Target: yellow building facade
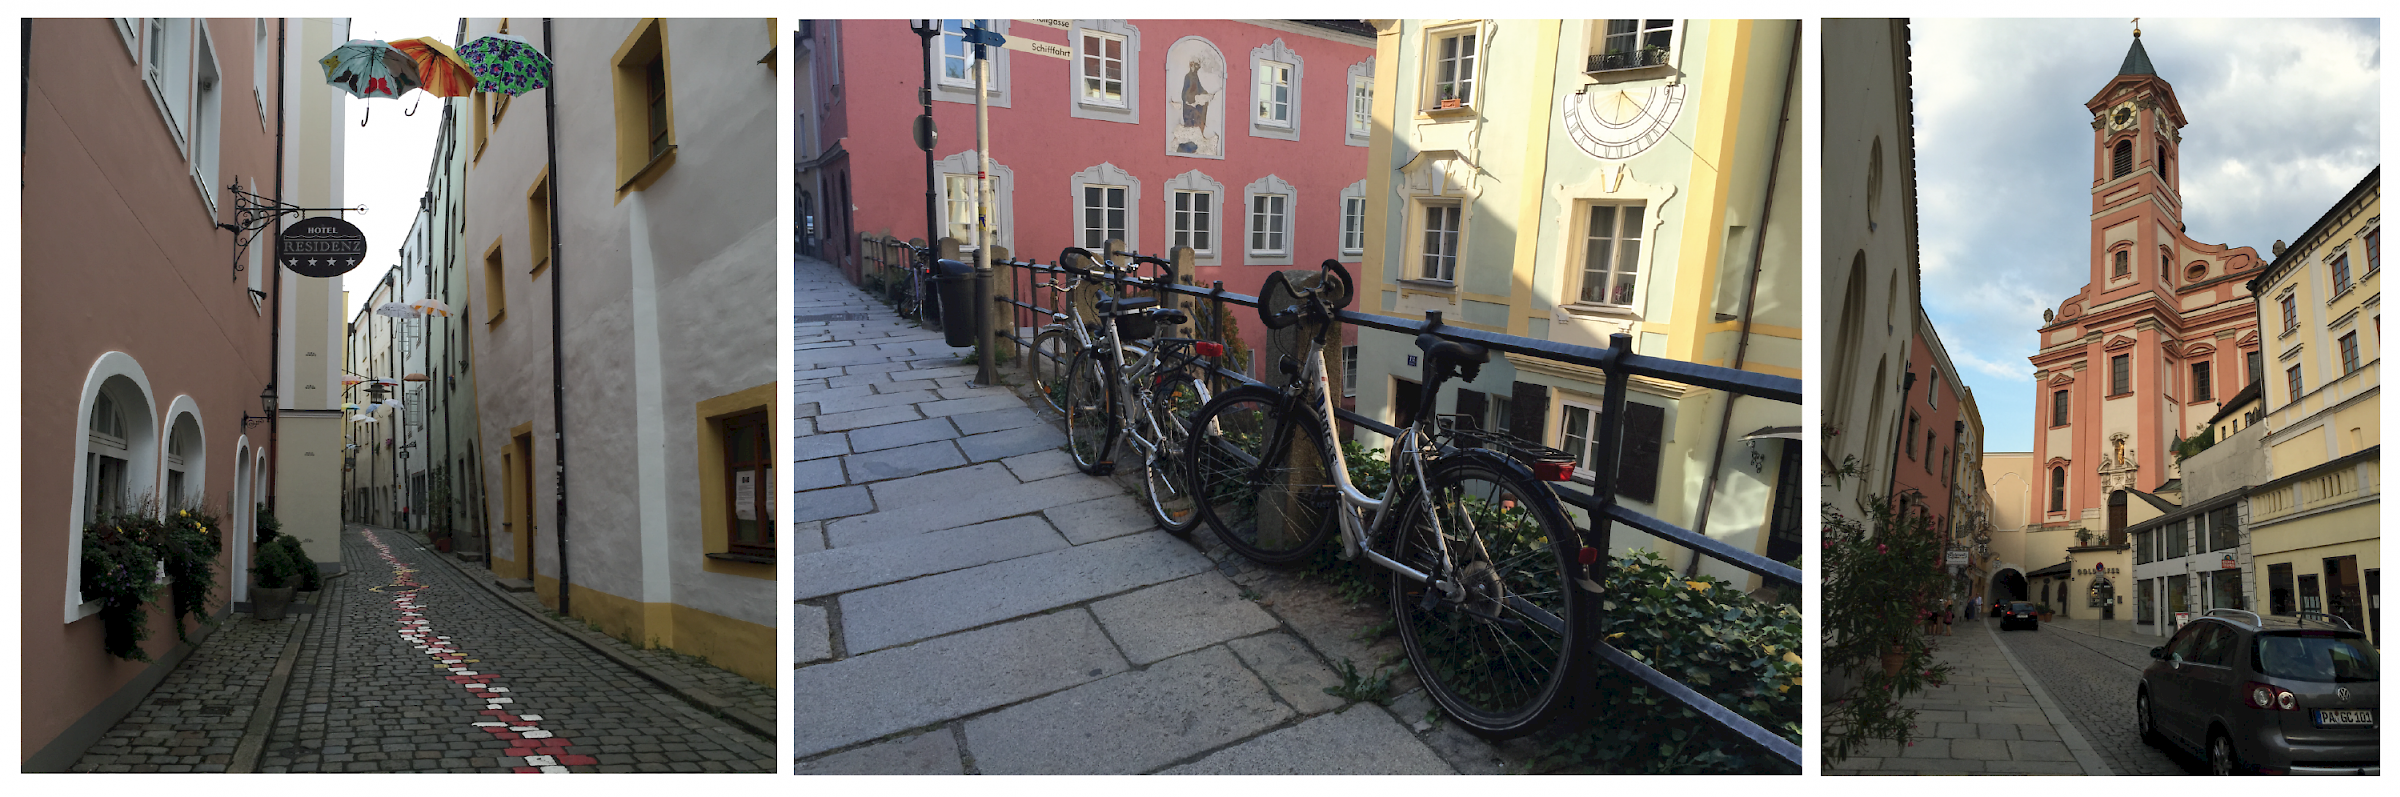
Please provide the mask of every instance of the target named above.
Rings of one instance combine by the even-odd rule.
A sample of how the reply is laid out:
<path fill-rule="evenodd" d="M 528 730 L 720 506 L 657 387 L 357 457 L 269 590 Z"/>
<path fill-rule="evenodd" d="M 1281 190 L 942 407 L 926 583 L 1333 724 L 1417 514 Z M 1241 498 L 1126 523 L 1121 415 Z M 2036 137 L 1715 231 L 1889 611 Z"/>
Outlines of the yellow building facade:
<path fill-rule="evenodd" d="M 2273 480 L 2250 490 L 2248 502 L 2254 585 L 2262 613 L 2326 612 L 2369 632 L 2380 645 L 2379 415 L 2380 373 L 2380 171 L 2378 167 L 2287 248 L 2250 287 L 2259 302 L 2261 347 L 2268 361 L 2262 392 L 2266 447 Z"/>

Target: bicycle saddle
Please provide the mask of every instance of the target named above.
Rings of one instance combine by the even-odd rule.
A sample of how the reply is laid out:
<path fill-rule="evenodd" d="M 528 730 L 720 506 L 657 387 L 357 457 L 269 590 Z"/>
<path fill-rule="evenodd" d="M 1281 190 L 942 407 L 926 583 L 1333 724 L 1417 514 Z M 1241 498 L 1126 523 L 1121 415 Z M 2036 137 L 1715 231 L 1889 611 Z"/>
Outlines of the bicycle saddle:
<path fill-rule="evenodd" d="M 1463 365 L 1480 365 L 1489 361 L 1489 350 L 1480 345 L 1468 342 L 1448 340 L 1432 333 L 1423 333 L 1416 338 L 1415 345 L 1433 361 Z"/>
<path fill-rule="evenodd" d="M 1095 309 L 1098 314 L 1104 316 L 1111 316 L 1127 314 L 1156 306 L 1158 301 L 1152 297 L 1129 297 L 1121 299 L 1113 296 L 1101 295 L 1095 299 Z"/>
<path fill-rule="evenodd" d="M 1172 308 L 1156 308 L 1149 311 L 1150 316 L 1158 323 L 1169 325 L 1181 325 L 1189 322 L 1189 314 L 1184 310 Z"/>

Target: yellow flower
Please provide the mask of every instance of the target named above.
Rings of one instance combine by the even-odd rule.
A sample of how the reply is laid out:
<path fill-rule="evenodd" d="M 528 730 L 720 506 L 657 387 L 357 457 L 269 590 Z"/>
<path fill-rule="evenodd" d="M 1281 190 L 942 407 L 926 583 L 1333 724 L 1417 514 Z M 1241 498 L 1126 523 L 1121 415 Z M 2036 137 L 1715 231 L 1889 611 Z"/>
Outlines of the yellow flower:
<path fill-rule="evenodd" d="M 1694 581 L 1685 581 L 1686 584 L 1689 589 L 1697 591 L 1701 590 L 1705 590 L 1709 587 L 1706 582 Z"/>
<path fill-rule="evenodd" d="M 1802 658 L 1792 652 L 1787 651 L 1783 655 L 1783 660 L 1797 665 L 1802 663 Z"/>
<path fill-rule="evenodd" d="M 1619 638 L 1625 635 L 1623 631 L 1608 635 L 1607 639 L 1612 640 Z"/>

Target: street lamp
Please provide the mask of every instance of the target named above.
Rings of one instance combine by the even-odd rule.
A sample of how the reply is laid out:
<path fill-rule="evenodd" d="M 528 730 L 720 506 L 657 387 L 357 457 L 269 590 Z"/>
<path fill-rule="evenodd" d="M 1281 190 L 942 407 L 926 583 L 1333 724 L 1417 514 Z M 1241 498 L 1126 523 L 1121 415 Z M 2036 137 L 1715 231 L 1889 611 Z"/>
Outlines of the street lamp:
<path fill-rule="evenodd" d="M 910 19 L 911 31 L 921 38 L 922 59 L 925 65 L 924 80 L 918 93 L 921 111 L 913 129 L 915 141 L 924 154 L 925 161 L 927 245 L 931 246 L 939 239 L 937 179 L 934 151 L 938 136 L 933 120 L 931 87 L 934 81 L 935 60 L 933 54 L 933 40 L 942 35 L 942 21 L 937 19 Z"/>

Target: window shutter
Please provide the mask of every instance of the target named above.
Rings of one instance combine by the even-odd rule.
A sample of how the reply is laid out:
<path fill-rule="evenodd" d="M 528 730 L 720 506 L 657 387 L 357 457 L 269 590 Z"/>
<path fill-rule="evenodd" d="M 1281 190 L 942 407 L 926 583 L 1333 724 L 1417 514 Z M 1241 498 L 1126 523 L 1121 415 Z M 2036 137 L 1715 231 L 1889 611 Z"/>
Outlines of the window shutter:
<path fill-rule="evenodd" d="M 1661 455 L 1664 411 L 1660 407 L 1628 401 L 1624 406 L 1623 435 L 1618 457 L 1616 492 L 1621 497 L 1644 502 L 1654 502 Z"/>
<path fill-rule="evenodd" d="M 1512 392 L 1510 398 L 1510 419 L 1512 436 L 1531 442 L 1542 443 L 1546 442 L 1544 426 L 1549 402 L 1548 389 L 1542 385 L 1520 382 L 1512 382 Z"/>
<path fill-rule="evenodd" d="M 1455 413 L 1467 416 L 1474 419 L 1474 428 L 1481 429 L 1483 420 L 1488 416 L 1487 395 L 1477 391 L 1460 389 L 1455 407 Z"/>

